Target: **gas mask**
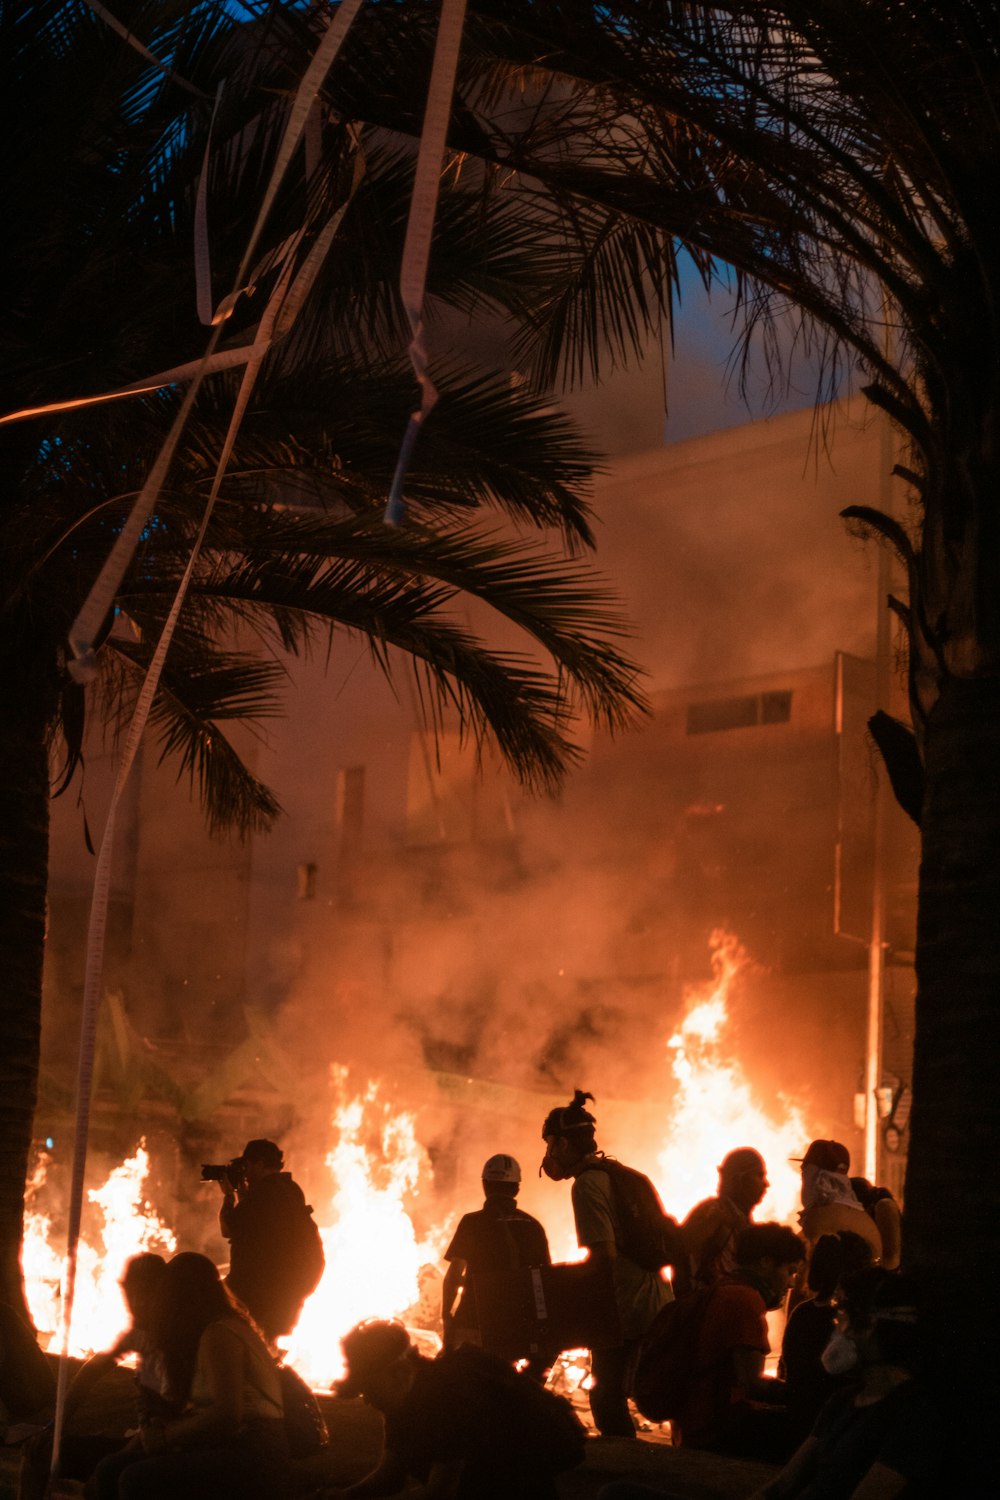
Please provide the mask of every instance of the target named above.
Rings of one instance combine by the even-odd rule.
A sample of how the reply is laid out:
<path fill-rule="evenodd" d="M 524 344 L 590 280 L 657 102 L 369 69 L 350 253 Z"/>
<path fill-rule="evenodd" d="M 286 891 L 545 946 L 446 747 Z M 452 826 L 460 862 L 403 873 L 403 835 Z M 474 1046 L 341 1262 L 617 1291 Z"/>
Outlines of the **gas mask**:
<path fill-rule="evenodd" d="M 540 1174 L 544 1173 L 549 1178 L 554 1181 L 564 1180 L 572 1175 L 561 1163 L 554 1158 L 549 1146 L 540 1164 Z"/>
<path fill-rule="evenodd" d="M 858 1350 L 853 1340 L 839 1330 L 835 1330 L 821 1354 L 821 1363 L 825 1371 L 830 1375 L 836 1377 L 847 1374 L 857 1367 L 859 1360 Z"/>

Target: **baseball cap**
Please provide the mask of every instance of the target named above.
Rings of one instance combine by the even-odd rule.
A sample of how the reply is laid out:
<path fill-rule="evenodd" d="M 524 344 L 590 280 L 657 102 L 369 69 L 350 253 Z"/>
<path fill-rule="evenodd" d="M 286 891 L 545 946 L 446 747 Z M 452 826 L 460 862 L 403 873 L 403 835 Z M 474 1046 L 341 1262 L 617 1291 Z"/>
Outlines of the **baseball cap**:
<path fill-rule="evenodd" d="M 259 1160 L 270 1166 L 275 1166 L 280 1169 L 283 1163 L 283 1154 L 280 1148 L 275 1142 L 266 1139 L 259 1138 L 248 1141 L 242 1154 L 243 1160 Z"/>
<path fill-rule="evenodd" d="M 511 1156 L 503 1153 L 491 1156 L 485 1163 L 482 1169 L 482 1181 L 487 1182 L 493 1182 L 518 1184 L 521 1180 L 521 1171 L 518 1161 Z"/>
<path fill-rule="evenodd" d="M 412 1348 L 410 1338 L 402 1324 L 390 1321 L 370 1319 L 355 1326 L 342 1340 L 342 1348 L 347 1367 L 345 1377 L 334 1384 L 339 1397 L 353 1397 L 363 1394 L 372 1378 L 398 1360 Z"/>
<path fill-rule="evenodd" d="M 805 1165 L 813 1165 L 823 1170 L 838 1174 L 844 1174 L 848 1172 L 850 1164 L 850 1154 L 846 1146 L 836 1140 L 821 1140 L 812 1141 L 803 1157 L 789 1159 Z"/>

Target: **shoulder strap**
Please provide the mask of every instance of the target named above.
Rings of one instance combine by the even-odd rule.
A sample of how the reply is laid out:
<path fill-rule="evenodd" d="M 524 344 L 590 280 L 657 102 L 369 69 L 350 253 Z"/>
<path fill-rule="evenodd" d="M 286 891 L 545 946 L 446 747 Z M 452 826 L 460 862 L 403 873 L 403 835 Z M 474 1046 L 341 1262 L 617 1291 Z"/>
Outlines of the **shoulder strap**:
<path fill-rule="evenodd" d="M 726 1223 L 722 1222 L 716 1228 L 705 1243 L 697 1265 L 693 1272 L 695 1280 L 701 1280 L 711 1267 L 712 1263 L 725 1247 L 732 1236 L 732 1230 Z"/>

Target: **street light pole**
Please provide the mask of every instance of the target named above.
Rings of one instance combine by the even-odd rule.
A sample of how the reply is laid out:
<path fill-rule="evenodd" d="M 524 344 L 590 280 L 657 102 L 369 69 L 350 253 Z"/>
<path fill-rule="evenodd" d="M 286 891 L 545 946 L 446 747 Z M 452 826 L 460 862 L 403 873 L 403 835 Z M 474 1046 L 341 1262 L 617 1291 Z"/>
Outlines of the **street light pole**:
<path fill-rule="evenodd" d="M 868 992 L 865 1077 L 864 1173 L 870 1182 L 877 1183 L 879 1174 L 880 1121 L 878 1103 L 882 1080 L 883 1024 L 886 952 L 885 931 L 885 855 L 888 789 L 884 770 L 880 769 L 876 783 L 873 812 L 873 856 L 871 924 L 868 951 Z M 891 588 L 891 560 L 888 547 L 883 543 L 878 547 L 876 642 L 876 708 L 888 710 L 891 686 L 891 626 L 888 599 Z M 892 515 L 893 488 L 894 437 L 888 417 L 883 415 L 880 426 L 880 507 L 885 515 Z"/>

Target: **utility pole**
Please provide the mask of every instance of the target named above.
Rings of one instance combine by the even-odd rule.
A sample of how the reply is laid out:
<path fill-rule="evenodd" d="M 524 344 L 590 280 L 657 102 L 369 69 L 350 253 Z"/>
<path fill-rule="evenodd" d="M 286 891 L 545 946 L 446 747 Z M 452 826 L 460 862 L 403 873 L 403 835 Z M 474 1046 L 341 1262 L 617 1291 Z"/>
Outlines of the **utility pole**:
<path fill-rule="evenodd" d="M 868 990 L 865 1083 L 864 1173 L 870 1182 L 877 1183 L 879 1175 L 880 1120 L 878 1104 L 882 1080 L 883 1024 L 886 954 L 885 929 L 885 879 L 888 790 L 884 768 L 880 768 L 876 784 L 873 809 L 872 900 L 870 937 L 868 947 Z M 879 544 L 877 572 L 876 665 L 875 697 L 877 708 L 888 710 L 891 690 L 891 622 L 887 601 L 891 588 L 891 556 L 885 542 Z M 883 414 L 880 425 L 880 507 L 885 514 L 892 515 L 893 493 L 894 434 L 887 416 Z"/>

